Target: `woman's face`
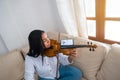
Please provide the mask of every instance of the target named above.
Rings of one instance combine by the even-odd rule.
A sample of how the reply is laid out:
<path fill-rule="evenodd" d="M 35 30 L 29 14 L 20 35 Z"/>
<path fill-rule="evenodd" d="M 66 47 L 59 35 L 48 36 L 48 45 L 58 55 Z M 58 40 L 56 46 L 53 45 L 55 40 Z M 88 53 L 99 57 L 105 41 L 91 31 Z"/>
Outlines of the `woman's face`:
<path fill-rule="evenodd" d="M 44 44 L 46 48 L 49 48 L 50 46 L 50 42 L 49 38 L 48 38 L 46 33 L 43 33 L 42 35 L 42 39 Z"/>

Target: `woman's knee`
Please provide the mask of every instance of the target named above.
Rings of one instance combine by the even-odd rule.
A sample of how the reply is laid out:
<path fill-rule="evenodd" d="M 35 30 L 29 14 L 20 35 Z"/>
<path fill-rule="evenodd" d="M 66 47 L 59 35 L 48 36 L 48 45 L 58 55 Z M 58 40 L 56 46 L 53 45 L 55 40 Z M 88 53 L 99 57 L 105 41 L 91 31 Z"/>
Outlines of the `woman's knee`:
<path fill-rule="evenodd" d="M 81 78 L 82 77 L 82 73 L 80 69 L 73 66 L 68 66 L 70 67 L 69 70 L 72 76 L 76 77 L 77 78 Z"/>
<path fill-rule="evenodd" d="M 82 73 L 80 69 L 76 68 L 77 67 L 66 65 L 68 66 L 61 66 L 60 69 L 61 67 L 60 72 L 60 78 L 64 77 L 73 78 L 75 80 L 80 80 L 81 76 L 82 78 Z M 72 79 L 71 78 L 71 80 L 72 80 Z"/>

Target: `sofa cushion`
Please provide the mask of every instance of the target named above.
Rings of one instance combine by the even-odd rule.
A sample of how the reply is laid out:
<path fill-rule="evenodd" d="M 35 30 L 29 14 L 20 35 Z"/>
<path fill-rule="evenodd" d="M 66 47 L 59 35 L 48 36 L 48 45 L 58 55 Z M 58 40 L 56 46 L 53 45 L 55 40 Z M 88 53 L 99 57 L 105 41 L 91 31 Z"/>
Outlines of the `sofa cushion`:
<path fill-rule="evenodd" d="M 79 48 L 78 49 L 78 55 L 74 60 L 74 64 L 73 65 L 80 68 L 83 72 L 83 77 L 87 79 L 88 80 L 97 80 L 96 76 L 98 71 L 99 70 L 104 59 L 107 51 L 106 50 L 106 49 L 103 45 L 98 43 L 99 42 L 96 43 L 93 41 L 86 39 L 78 37 L 74 38 L 74 40 L 75 44 L 84 45 L 86 44 L 86 46 L 88 41 L 93 43 L 94 46 L 94 44 L 97 45 L 97 49 L 96 47 L 95 51 L 89 51 L 90 48 L 89 47 Z"/>
<path fill-rule="evenodd" d="M 73 40 L 74 36 L 63 33 L 59 33 L 54 31 L 51 32 L 47 32 L 48 37 L 51 39 L 53 39 L 59 41 L 60 38 L 60 40 L 63 39 L 71 39 L 72 38 Z"/>
<path fill-rule="evenodd" d="M 120 45 L 116 44 L 113 44 L 111 47 L 111 49 L 108 54 L 100 70 L 101 71 L 99 71 L 97 76 L 98 80 L 120 80 Z"/>
<path fill-rule="evenodd" d="M 27 44 L 25 45 L 18 49 L 23 53 L 24 57 L 26 56 L 29 50 L 29 45 Z"/>
<path fill-rule="evenodd" d="M 13 50 L 15 51 L 12 51 L 6 54 L 0 56 L 0 80 L 21 80 L 23 78 L 24 72 L 24 62 L 20 53 L 18 50 Z"/>
<path fill-rule="evenodd" d="M 105 57 L 106 53 L 106 48 L 101 44 L 97 43 L 96 45 L 99 47 L 93 52 L 94 51 L 89 51 L 89 48 L 78 48 L 78 55 L 74 60 L 73 66 L 75 66 L 81 69 L 82 70 L 84 79 L 91 80 L 96 80 L 97 71 L 98 71 Z M 85 38 L 79 37 L 74 37 L 74 36 L 63 33 L 60 33 L 60 39 L 67 39 L 71 38 L 74 39 L 74 44 L 79 45 L 87 45 L 87 42 L 91 40 Z M 48 32 L 48 37 L 52 39 L 56 39 L 57 40 L 58 38 L 58 34 L 59 36 L 58 32 Z"/>

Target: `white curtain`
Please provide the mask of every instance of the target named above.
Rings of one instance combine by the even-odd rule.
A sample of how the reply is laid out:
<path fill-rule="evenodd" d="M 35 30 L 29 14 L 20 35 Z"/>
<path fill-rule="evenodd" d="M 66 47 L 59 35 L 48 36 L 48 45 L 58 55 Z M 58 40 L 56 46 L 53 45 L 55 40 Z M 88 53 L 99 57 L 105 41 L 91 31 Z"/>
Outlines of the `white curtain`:
<path fill-rule="evenodd" d="M 85 9 L 84 4 L 84 0 L 56 0 L 56 2 L 58 9 L 59 14 L 63 23 L 67 33 L 72 35 L 77 36 L 88 38 L 87 27 L 86 22 L 87 24 L 86 19 L 85 11 L 84 7 Z"/>

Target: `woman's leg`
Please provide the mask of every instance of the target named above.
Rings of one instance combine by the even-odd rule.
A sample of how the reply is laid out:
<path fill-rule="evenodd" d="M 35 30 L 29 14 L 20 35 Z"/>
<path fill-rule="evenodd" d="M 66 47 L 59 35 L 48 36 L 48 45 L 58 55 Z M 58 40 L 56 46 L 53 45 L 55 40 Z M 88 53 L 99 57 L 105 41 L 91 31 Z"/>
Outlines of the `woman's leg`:
<path fill-rule="evenodd" d="M 82 72 L 80 71 L 81 70 L 73 66 L 67 65 L 66 66 L 60 65 L 59 72 L 60 72 L 60 76 L 59 80 L 80 80 L 82 76 Z"/>

